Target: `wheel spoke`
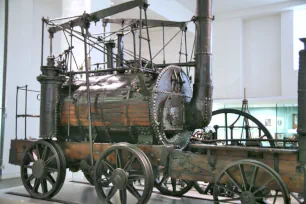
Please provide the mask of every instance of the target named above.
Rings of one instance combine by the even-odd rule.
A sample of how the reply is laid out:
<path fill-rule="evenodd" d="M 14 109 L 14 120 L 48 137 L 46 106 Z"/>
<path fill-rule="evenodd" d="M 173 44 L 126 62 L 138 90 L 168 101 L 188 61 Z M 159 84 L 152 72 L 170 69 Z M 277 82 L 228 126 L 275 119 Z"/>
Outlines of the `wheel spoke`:
<path fill-rule="evenodd" d="M 47 181 L 53 186 L 56 182 L 50 173 L 48 173 L 46 177 Z"/>
<path fill-rule="evenodd" d="M 240 201 L 240 197 L 236 198 L 226 199 L 218 200 L 223 203 L 224 202 L 236 201 Z"/>
<path fill-rule="evenodd" d="M 44 180 L 41 180 L 42 190 L 44 194 L 48 192 L 47 182 L 46 179 L 42 179 Z"/>
<path fill-rule="evenodd" d="M 35 193 L 38 193 L 38 189 L 40 184 L 40 180 L 39 179 L 35 179 L 33 190 Z"/>
<path fill-rule="evenodd" d="M 52 160 L 56 158 L 56 156 L 54 155 L 50 157 L 45 161 L 46 166 L 47 165 L 52 161 Z"/>
<path fill-rule="evenodd" d="M 34 179 L 34 175 L 33 174 L 31 175 L 25 180 L 27 183 L 32 181 Z"/>
<path fill-rule="evenodd" d="M 242 189 L 241 188 L 234 178 L 235 177 L 232 177 L 230 173 L 227 171 L 223 172 L 228 176 L 234 185 L 242 192 Z"/>
<path fill-rule="evenodd" d="M 263 186 L 258 189 L 253 193 L 254 195 L 260 191 L 261 191 L 266 188 L 268 184 L 274 180 L 274 178 L 271 178 L 270 180 L 266 182 Z"/>
<path fill-rule="evenodd" d="M 49 173 L 59 172 L 58 171 L 58 169 L 47 167 L 46 168 Z"/>
<path fill-rule="evenodd" d="M 45 161 L 46 156 L 47 158 L 47 152 L 48 148 L 46 145 L 43 151 L 41 159 L 44 161 Z"/>
<path fill-rule="evenodd" d="M 273 204 L 275 204 L 277 197 L 278 191 L 276 191 L 274 199 Z"/>
<path fill-rule="evenodd" d="M 217 187 L 229 192 L 232 192 L 230 193 L 235 194 L 240 196 L 240 194 L 239 193 L 229 189 L 223 186 L 216 184 L 215 184 Z"/>
<path fill-rule="evenodd" d="M 240 163 L 239 168 L 241 175 L 243 183 L 244 190 L 247 191 L 248 182 L 247 181 L 243 165 L 241 164 Z"/>
<path fill-rule="evenodd" d="M 107 196 L 106 201 L 110 201 L 110 199 L 114 196 L 118 189 L 113 186 L 110 190 Z"/>
<path fill-rule="evenodd" d="M 120 149 L 116 149 L 116 168 L 122 168 L 122 163 L 121 150 Z"/>
<path fill-rule="evenodd" d="M 258 171 L 259 167 L 255 166 L 252 176 L 250 185 L 249 189 L 250 193 L 252 190 L 253 185 L 255 188 L 255 183 Z"/>
<path fill-rule="evenodd" d="M 36 153 L 37 151 L 36 155 L 37 153 L 37 158 L 40 159 L 41 157 L 40 158 L 40 153 L 38 144 L 36 144 Z"/>
<path fill-rule="evenodd" d="M 144 179 L 145 178 L 144 175 L 140 175 L 135 174 L 131 175 L 128 177 L 128 179 L 133 181 L 138 180 Z"/>
<path fill-rule="evenodd" d="M 28 150 L 27 154 L 31 161 L 32 162 L 36 161 L 35 160 L 32 154 L 32 152 L 31 154 Z"/>
<path fill-rule="evenodd" d="M 124 190 L 120 190 L 120 198 L 121 204 L 127 204 L 127 194 L 126 189 L 122 189 Z"/>
<path fill-rule="evenodd" d="M 137 159 L 136 156 L 133 156 L 131 160 L 130 159 L 124 168 L 124 171 L 128 172 L 132 166 L 133 162 Z"/>
<path fill-rule="evenodd" d="M 138 199 L 136 200 L 140 200 L 141 196 L 137 190 L 133 185 L 128 184 L 127 186 L 127 190 L 136 198 Z"/>
<path fill-rule="evenodd" d="M 24 165 L 23 167 L 28 169 L 32 169 L 34 167 L 29 165 Z"/>
<path fill-rule="evenodd" d="M 165 174 L 162 179 L 159 183 L 161 184 L 167 181 L 170 176 L 169 176 L 166 174 Z"/>
<path fill-rule="evenodd" d="M 115 171 L 114 170 L 113 166 L 106 160 L 102 159 L 101 162 L 106 166 L 107 166 L 110 171 L 111 172 Z"/>
<path fill-rule="evenodd" d="M 171 181 L 173 192 L 176 192 L 176 179 L 172 178 L 171 177 Z"/>

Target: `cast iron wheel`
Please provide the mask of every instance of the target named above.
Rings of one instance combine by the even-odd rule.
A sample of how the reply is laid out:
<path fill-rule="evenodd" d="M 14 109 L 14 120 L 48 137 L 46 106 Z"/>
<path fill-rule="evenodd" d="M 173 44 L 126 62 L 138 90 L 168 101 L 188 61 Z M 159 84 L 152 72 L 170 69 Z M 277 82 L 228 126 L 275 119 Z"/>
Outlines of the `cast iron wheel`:
<path fill-rule="evenodd" d="M 187 181 L 179 179 L 172 178 L 165 173 L 165 174 L 158 176 L 155 181 L 155 187 L 159 190 L 161 194 L 165 195 L 174 196 L 181 196 L 188 192 L 193 186 L 194 182 L 192 181 Z"/>
<path fill-rule="evenodd" d="M 59 185 L 57 189 L 52 196 L 56 195 L 59 192 L 63 185 L 66 177 L 66 159 L 64 153 L 62 149 L 55 141 L 51 140 L 44 140 L 48 142 L 53 146 L 54 146 L 61 158 L 60 160 L 62 164 L 61 163 L 62 168 L 61 173 L 61 178 L 63 181 L 61 185 L 60 186 Z"/>
<path fill-rule="evenodd" d="M 258 136 L 260 137 L 264 137 L 264 136 L 268 139 L 274 139 L 269 131 L 260 121 L 250 114 L 246 112 L 240 110 L 232 109 L 221 109 L 212 112 L 212 116 L 223 114 L 225 115 L 224 120 L 225 120 L 225 124 L 223 127 L 216 125 L 221 128 L 225 128 L 229 131 L 226 132 L 226 134 L 232 134 L 231 131 L 231 127 L 234 128 L 241 128 L 241 126 L 237 125 L 236 124 L 240 118 L 244 120 L 246 119 L 246 120 L 251 122 L 256 126 L 250 126 L 242 125 L 244 126 L 243 128 L 244 130 L 247 126 L 248 129 L 254 129 L 254 128 L 258 129 Z M 228 120 L 228 114 L 230 114 L 237 115 L 235 120 L 231 124 Z M 270 146 L 272 147 L 276 146 L 274 141 L 269 141 Z M 231 139 L 227 136 L 229 135 L 225 136 L 229 139 Z M 214 124 L 210 124 L 210 126 L 212 125 Z M 245 134 L 247 134 L 246 132 L 245 130 Z"/>
<path fill-rule="evenodd" d="M 25 188 L 33 198 L 44 199 L 52 197 L 56 195 L 61 188 L 64 182 L 65 178 L 66 170 L 65 161 L 63 156 L 56 147 L 49 142 L 41 140 L 34 143 L 29 147 L 25 151 L 22 159 L 21 170 L 21 177 L 23 184 Z"/>
<path fill-rule="evenodd" d="M 153 189 L 154 181 L 154 175 L 151 164 L 145 154 L 138 148 L 134 146 L 133 147 L 124 143 L 121 143 L 114 145 L 103 152 L 96 164 L 95 171 L 95 185 L 96 191 L 100 199 L 104 202 L 110 204 L 114 202 L 113 199 L 119 190 L 119 195 L 121 204 L 127 204 L 127 191 L 131 194 L 130 198 L 135 199 L 135 203 L 139 204 L 143 204 L 147 203 L 150 198 Z M 139 180 L 144 180 L 144 189 L 140 191 L 134 187 L 134 182 Z M 104 186 L 105 182 L 109 182 L 109 188 Z"/>
<path fill-rule="evenodd" d="M 246 159 L 235 162 L 229 165 L 221 172 L 216 181 L 214 187 L 214 192 L 213 194 L 215 203 L 241 202 L 243 204 L 278 203 L 282 203 L 286 204 L 290 203 L 290 198 L 288 190 L 286 185 L 277 172 L 270 167 L 263 163 L 255 160 L 250 160 Z"/>
<path fill-rule="evenodd" d="M 196 181 L 195 183 L 194 181 L 194 185 L 193 187 L 201 194 L 209 194 L 213 195 L 213 190 L 214 186 L 213 183 L 207 183 L 207 184 L 203 182 Z"/>
<path fill-rule="evenodd" d="M 90 172 L 84 172 L 83 170 L 83 173 L 87 181 L 92 185 L 94 185 L 94 181 L 92 175 L 91 177 Z"/>

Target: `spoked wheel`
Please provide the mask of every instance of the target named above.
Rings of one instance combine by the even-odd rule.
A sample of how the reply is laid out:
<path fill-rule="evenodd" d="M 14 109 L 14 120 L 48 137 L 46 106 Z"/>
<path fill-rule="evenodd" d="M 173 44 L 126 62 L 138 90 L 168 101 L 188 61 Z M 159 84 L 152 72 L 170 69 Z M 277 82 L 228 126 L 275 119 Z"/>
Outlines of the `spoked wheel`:
<path fill-rule="evenodd" d="M 253 160 L 242 160 L 233 163 L 225 168 L 220 174 L 215 183 L 214 188 L 214 199 L 215 203 L 238 203 L 247 204 L 276 203 L 283 203 L 285 204 L 290 203 L 290 198 L 288 190 L 285 184 L 277 172 L 265 164 L 261 162 Z"/>
<path fill-rule="evenodd" d="M 94 181 L 93 176 L 89 173 L 91 172 L 83 172 L 84 175 L 87 181 L 92 185 L 94 185 Z"/>
<path fill-rule="evenodd" d="M 66 163 L 64 155 L 61 151 L 62 151 L 55 143 L 55 145 L 51 142 L 40 140 L 35 143 L 25 150 L 24 155 L 22 159 L 21 170 L 21 178 L 24 186 L 31 196 L 36 197 L 34 198 L 44 199 L 55 196 L 61 188 L 65 180 L 66 170 Z"/>
<path fill-rule="evenodd" d="M 100 199 L 104 202 L 109 204 L 114 203 L 118 203 L 119 198 L 122 204 L 127 204 L 127 193 L 130 193 L 129 199 L 129 203 L 144 204 L 148 202 L 152 193 L 154 182 L 154 176 L 151 164 L 145 154 L 138 148 L 134 146 L 133 147 L 124 143 L 114 145 L 103 152 L 96 164 L 95 171 L 95 185 L 96 191 Z M 134 182 L 139 180 L 143 180 L 144 184 L 144 189 L 139 189 L 134 186 Z M 104 183 L 109 183 L 109 187 L 105 187 Z M 115 194 L 119 194 L 119 196 Z"/>
<path fill-rule="evenodd" d="M 213 183 L 208 183 L 197 181 L 195 182 L 194 183 L 194 188 L 201 194 L 208 194 L 212 195 L 213 194 L 213 190 L 214 186 Z"/>
<path fill-rule="evenodd" d="M 193 186 L 194 183 L 191 181 L 187 181 L 179 179 L 172 178 L 165 173 L 166 174 L 162 174 L 156 178 L 155 185 L 155 187 L 159 190 L 161 194 L 173 196 L 181 196 L 188 192 Z"/>
<path fill-rule="evenodd" d="M 212 112 L 213 118 L 212 116 L 212 121 L 209 126 L 214 127 L 216 136 L 223 135 L 227 139 L 260 139 L 258 138 L 266 139 L 270 139 L 267 145 L 273 147 L 277 145 L 272 141 L 273 137 L 269 131 L 260 121 L 250 114 L 246 112 L 234 109 L 221 109 Z M 221 126 L 220 121 L 224 120 Z M 228 144 L 228 142 L 225 143 Z M 221 138 L 216 138 L 219 139 Z"/>

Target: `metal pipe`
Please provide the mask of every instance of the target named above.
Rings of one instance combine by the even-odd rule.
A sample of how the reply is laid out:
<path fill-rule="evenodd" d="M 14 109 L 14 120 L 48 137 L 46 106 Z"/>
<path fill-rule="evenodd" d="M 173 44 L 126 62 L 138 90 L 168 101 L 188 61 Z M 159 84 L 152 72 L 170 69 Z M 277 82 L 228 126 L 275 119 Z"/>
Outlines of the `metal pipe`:
<path fill-rule="evenodd" d="M 67 133 L 68 139 L 70 135 L 70 111 L 71 95 L 71 91 L 72 77 L 72 73 L 71 75 L 72 69 L 72 60 L 73 56 L 72 55 L 73 55 L 72 51 L 73 35 L 72 37 L 73 31 L 73 27 L 71 30 L 70 46 L 71 54 L 70 52 L 71 57 L 70 55 L 70 68 L 69 83 L 69 96 L 68 111 L 68 122 L 67 127 L 68 125 L 67 129 L 68 128 Z"/>
<path fill-rule="evenodd" d="M 140 7 L 140 17 L 139 32 L 139 68 L 142 69 L 142 24 L 143 26 L 142 17 L 142 7 Z"/>
<path fill-rule="evenodd" d="M 255 147 L 248 147 L 236 146 L 216 145 L 198 144 L 191 144 L 187 147 L 191 148 L 200 149 L 221 149 L 226 151 L 227 150 L 239 151 L 256 152 L 266 152 L 273 153 L 290 154 L 294 154 L 298 153 L 298 150 L 296 149 L 281 149 L 273 148 Z"/>
<path fill-rule="evenodd" d="M 213 20 L 212 11 L 212 0 L 197 0 L 197 7 L 196 12 L 195 23 L 198 28 L 196 36 L 197 41 L 196 46 L 196 63 L 194 84 L 193 91 L 193 97 L 191 102 L 187 108 L 187 115 L 186 121 L 190 121 L 187 125 L 188 129 L 192 130 L 201 127 L 206 127 L 210 123 L 212 115 L 212 89 L 213 91 L 212 82 L 212 68 L 211 64 L 212 60 L 212 18 Z"/>
<path fill-rule="evenodd" d="M 117 51 L 116 64 L 117 68 L 122 67 L 123 67 L 124 54 L 123 53 L 124 46 L 123 45 L 123 40 L 124 34 L 120 33 L 118 33 L 117 36 Z"/>
<path fill-rule="evenodd" d="M 17 85 L 16 92 L 16 104 L 15 108 L 16 106 L 15 113 L 15 137 L 16 141 L 18 138 L 17 134 L 18 135 L 17 129 L 18 131 L 17 127 L 18 129 L 18 98 L 19 88 Z"/>
<path fill-rule="evenodd" d="M 165 58 L 165 28 L 163 24 L 162 28 L 163 34 L 163 49 L 164 47 L 163 52 L 163 64 L 165 64 L 166 63 Z"/>
<path fill-rule="evenodd" d="M 115 48 L 115 43 L 112 41 L 110 41 L 106 43 L 105 44 L 107 56 L 107 68 L 113 69 L 114 67 L 114 63 L 113 50 L 114 46 Z"/>
<path fill-rule="evenodd" d="M 133 41 L 133 48 L 134 52 L 133 57 L 134 55 L 134 62 L 136 68 L 137 66 L 137 58 L 136 43 L 136 32 L 135 28 L 134 30 L 135 26 L 131 26 L 133 27 L 130 29 L 132 29 Z"/>
<path fill-rule="evenodd" d="M 1 123 L 1 127 L 0 144 L 1 142 L 0 151 L 0 166 L 2 167 L 3 165 L 3 151 L 4 141 L 5 121 L 6 109 L 5 105 L 6 99 L 6 86 L 7 66 L 7 60 L 8 40 L 8 29 L 9 23 L 8 19 L 9 15 L 9 0 L 5 0 L 5 14 L 4 33 L 4 47 L 3 52 L 4 50 L 3 59 L 3 68 L 2 87 L 2 101 L 1 108 L 2 106 L 1 113 L 1 119 L 2 117 Z M 2 169 L 1 167 L 0 170 L 0 177 L 2 174 Z"/>
<path fill-rule="evenodd" d="M 106 29 L 107 23 L 104 23 L 102 19 L 103 29 L 104 35 L 103 33 L 104 42 L 106 39 Z M 103 67 L 105 70 L 106 66 L 106 46 L 104 46 L 104 51 L 103 55 L 104 63 Z"/>
<path fill-rule="evenodd" d="M 53 22 L 52 21 L 64 20 L 68 19 L 82 17 L 80 15 L 76 16 L 65 17 L 50 19 L 49 21 Z"/>
<path fill-rule="evenodd" d="M 43 65 L 44 51 L 44 36 L 45 24 L 45 20 L 46 19 L 42 18 L 42 29 L 41 44 L 41 68 Z"/>
<path fill-rule="evenodd" d="M 84 33 L 84 29 L 82 26 L 82 33 L 84 37 L 84 43 L 85 61 L 86 79 L 86 84 L 87 90 L 86 88 L 87 93 L 87 97 L 88 115 L 88 125 L 90 149 L 90 154 L 91 158 L 90 158 L 92 167 L 94 165 L 93 156 L 93 146 L 92 133 L 92 129 L 91 112 L 91 105 L 89 81 L 89 72 L 87 56 L 87 40 L 88 28 L 86 28 L 86 34 Z"/>
<path fill-rule="evenodd" d="M 25 114 L 24 125 L 25 123 L 24 132 L 24 140 L 27 140 L 27 89 L 28 85 L 26 85 L 25 88 Z"/>
<path fill-rule="evenodd" d="M 297 132 L 299 135 L 299 161 L 304 164 L 306 164 L 306 105 L 305 107 L 306 101 L 306 38 L 301 38 L 303 39 L 299 39 L 304 43 L 304 49 L 299 52 L 299 62 L 298 83 L 298 125 Z M 306 185 L 306 177 L 305 179 L 305 187 Z"/>
<path fill-rule="evenodd" d="M 147 6 L 148 6 L 147 4 L 144 8 L 144 10 L 146 25 L 147 37 L 149 52 L 150 58 L 152 69 L 154 69 L 154 67 L 152 55 L 151 42 L 150 38 L 148 25 L 147 20 L 148 22 L 147 15 Z"/>

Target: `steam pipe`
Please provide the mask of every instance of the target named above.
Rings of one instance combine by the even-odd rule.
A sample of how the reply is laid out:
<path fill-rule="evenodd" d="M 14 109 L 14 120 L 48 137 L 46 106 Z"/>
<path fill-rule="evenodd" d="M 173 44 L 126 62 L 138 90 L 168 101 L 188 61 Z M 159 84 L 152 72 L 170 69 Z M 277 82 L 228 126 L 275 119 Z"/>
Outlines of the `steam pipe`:
<path fill-rule="evenodd" d="M 117 53 L 116 64 L 117 68 L 122 67 L 123 67 L 124 54 L 123 51 L 124 47 L 123 44 L 123 40 L 124 34 L 120 33 L 118 34 L 117 35 Z"/>
<path fill-rule="evenodd" d="M 304 164 L 306 164 L 306 105 L 305 107 L 306 101 L 306 38 L 301 38 L 303 39 L 299 39 L 304 43 L 304 49 L 299 52 L 299 57 L 300 55 L 299 62 L 298 85 L 298 126 L 297 131 L 299 135 L 299 161 Z"/>
<path fill-rule="evenodd" d="M 113 51 L 114 46 L 115 48 L 115 43 L 112 41 L 110 41 L 106 43 L 105 44 L 107 50 L 106 54 L 107 52 L 106 56 L 107 54 L 107 68 L 113 69 L 114 67 Z"/>
<path fill-rule="evenodd" d="M 212 13 L 212 0 L 197 0 L 196 18 L 194 18 L 196 26 L 198 30 L 196 34 L 196 48 L 195 59 L 196 63 L 195 72 L 195 81 L 193 89 L 193 96 L 192 101 L 188 104 L 186 113 L 187 121 L 189 122 L 187 125 L 188 129 L 193 129 L 206 127 L 210 122 L 212 114 L 212 89 L 213 91 L 212 82 L 212 68 L 211 64 L 212 60 L 212 44 L 211 40 L 212 34 L 212 22 L 213 18 Z"/>

